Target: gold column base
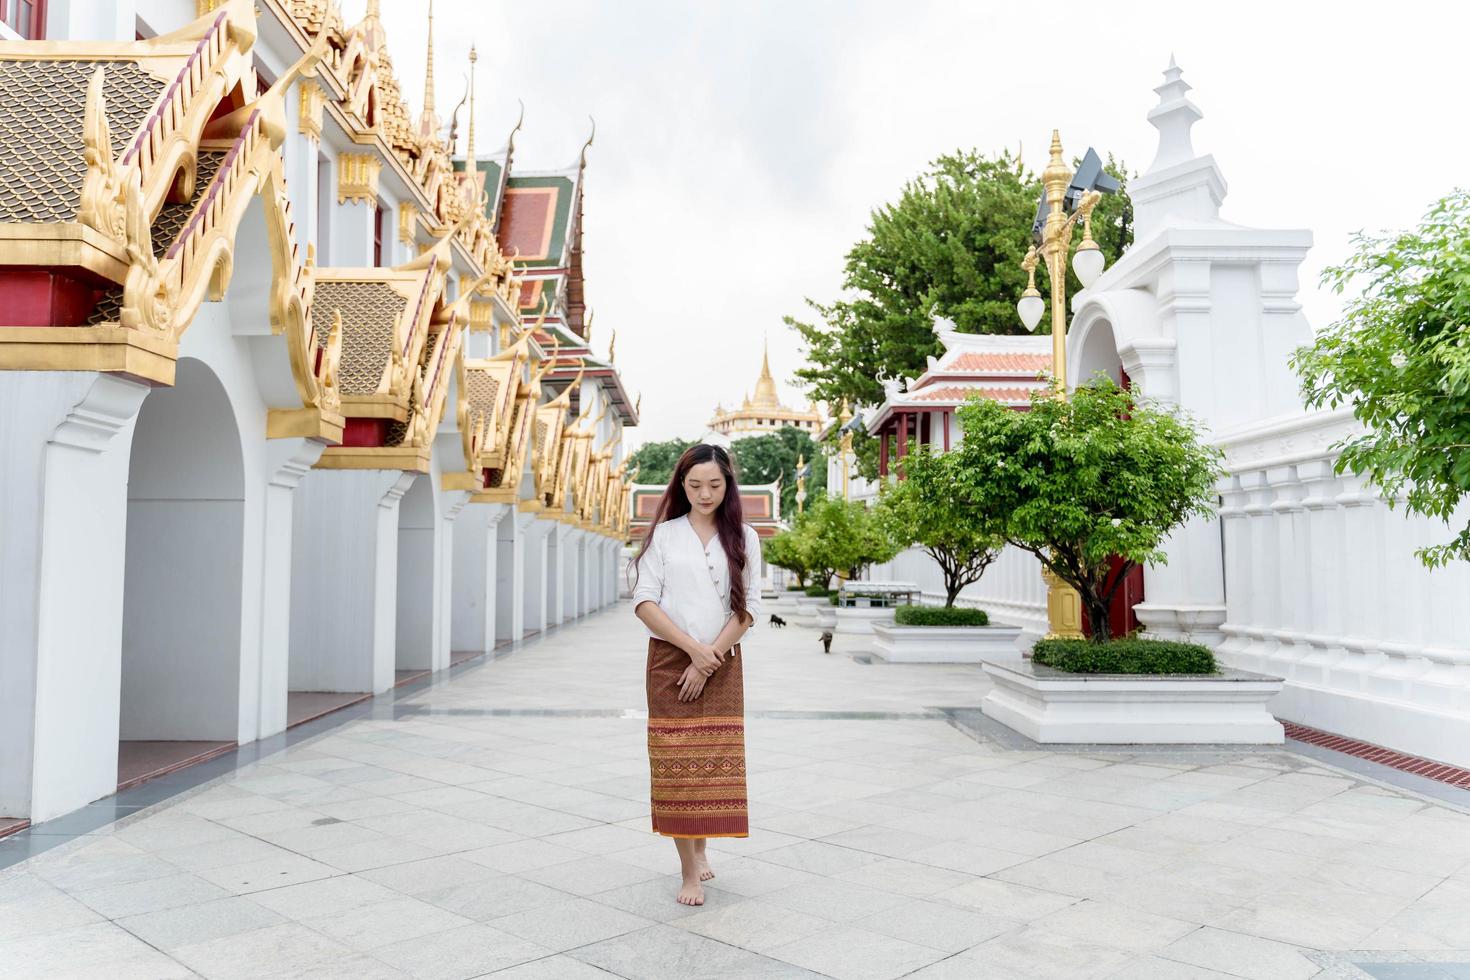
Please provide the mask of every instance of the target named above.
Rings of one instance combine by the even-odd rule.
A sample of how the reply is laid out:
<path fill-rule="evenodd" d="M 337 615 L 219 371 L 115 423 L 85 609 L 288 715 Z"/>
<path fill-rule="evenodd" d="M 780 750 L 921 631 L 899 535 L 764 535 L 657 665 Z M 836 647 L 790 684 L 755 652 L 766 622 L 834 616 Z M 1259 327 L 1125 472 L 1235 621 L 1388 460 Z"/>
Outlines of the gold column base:
<path fill-rule="evenodd" d="M 1083 639 L 1080 596 L 1078 592 L 1060 579 L 1043 565 L 1042 576 L 1047 588 L 1048 632 L 1044 638 L 1048 640 L 1065 639 Z"/>

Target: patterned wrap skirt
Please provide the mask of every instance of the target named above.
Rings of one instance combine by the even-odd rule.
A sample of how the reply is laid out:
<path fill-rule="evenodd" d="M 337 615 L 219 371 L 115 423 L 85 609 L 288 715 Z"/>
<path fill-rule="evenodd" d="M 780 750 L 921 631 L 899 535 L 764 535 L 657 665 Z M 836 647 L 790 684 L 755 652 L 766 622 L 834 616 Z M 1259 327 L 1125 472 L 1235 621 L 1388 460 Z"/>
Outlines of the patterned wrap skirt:
<path fill-rule="evenodd" d="M 653 637 L 650 641 L 646 676 L 648 716 L 647 738 L 650 764 L 652 830 L 675 838 L 748 837 L 748 823 L 744 737 L 742 659 L 739 645 L 707 679 L 700 697 L 683 703 L 679 699 L 679 679 L 690 662 L 688 654 L 673 644 Z"/>

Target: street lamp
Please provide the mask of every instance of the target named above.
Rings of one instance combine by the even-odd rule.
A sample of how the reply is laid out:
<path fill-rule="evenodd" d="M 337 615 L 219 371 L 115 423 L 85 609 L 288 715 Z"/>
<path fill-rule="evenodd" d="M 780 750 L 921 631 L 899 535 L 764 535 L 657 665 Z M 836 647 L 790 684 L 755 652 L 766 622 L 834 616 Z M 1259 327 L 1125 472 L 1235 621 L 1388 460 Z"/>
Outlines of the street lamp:
<path fill-rule="evenodd" d="M 1016 308 L 1026 330 L 1035 331 L 1047 307 L 1034 282 L 1037 263 L 1045 261 L 1051 292 L 1051 330 L 1053 342 L 1053 374 L 1060 398 L 1066 398 L 1066 267 L 1076 223 L 1080 217 L 1084 233 L 1072 259 L 1072 267 L 1085 288 L 1097 281 L 1105 266 L 1105 257 L 1092 237 L 1090 218 L 1103 193 L 1114 193 L 1120 188 L 1117 181 L 1103 171 L 1099 156 L 1090 148 L 1074 175 L 1065 164 L 1059 132 L 1053 130 L 1049 162 L 1042 174 L 1043 193 L 1032 230 L 1035 241 L 1021 263 L 1028 276 L 1028 284 Z M 1048 638 L 1076 639 L 1082 637 L 1080 596 L 1043 566 L 1042 576 L 1048 587 Z"/>

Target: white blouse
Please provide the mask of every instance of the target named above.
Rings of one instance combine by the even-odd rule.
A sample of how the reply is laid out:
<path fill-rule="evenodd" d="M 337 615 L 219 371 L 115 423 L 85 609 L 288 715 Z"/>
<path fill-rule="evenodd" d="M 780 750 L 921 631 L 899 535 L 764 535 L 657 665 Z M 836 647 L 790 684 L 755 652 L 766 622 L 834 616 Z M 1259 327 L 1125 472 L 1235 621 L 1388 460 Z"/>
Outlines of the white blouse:
<path fill-rule="evenodd" d="M 731 615 L 729 600 L 729 564 L 717 533 L 704 545 L 686 515 L 657 524 L 645 555 L 635 571 L 630 568 L 629 575 L 638 577 L 631 597 L 635 608 L 645 600 L 654 600 L 679 628 L 700 643 L 713 643 Z M 753 619 L 758 617 L 760 602 L 759 568 L 762 560 L 759 536 L 751 526 L 744 525 L 746 560 L 744 572 L 746 609 Z"/>

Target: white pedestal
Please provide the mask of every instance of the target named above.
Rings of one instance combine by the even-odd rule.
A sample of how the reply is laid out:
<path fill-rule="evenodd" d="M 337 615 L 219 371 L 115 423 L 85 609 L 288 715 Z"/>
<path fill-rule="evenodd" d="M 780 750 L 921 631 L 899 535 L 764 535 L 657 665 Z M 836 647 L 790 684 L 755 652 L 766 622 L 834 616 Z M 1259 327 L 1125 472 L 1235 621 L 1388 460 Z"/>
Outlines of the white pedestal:
<path fill-rule="evenodd" d="M 836 616 L 836 633 L 863 636 L 873 636 L 875 625 L 893 623 L 895 612 L 893 607 L 849 607 L 840 606 L 834 607 Z"/>
<path fill-rule="evenodd" d="M 822 630 L 835 630 L 837 625 L 837 610 L 835 606 L 831 605 L 830 600 L 825 597 L 819 600 L 815 610 L 814 621 L 815 627 Z"/>
<path fill-rule="evenodd" d="M 993 625 L 980 627 L 928 626 L 900 626 L 889 623 L 872 623 L 869 628 L 874 637 L 872 651 L 881 659 L 891 662 L 916 663 L 979 663 L 986 659 L 1019 657 L 1018 640 L 1022 632 L 1020 627 Z"/>
<path fill-rule="evenodd" d="M 1094 675 L 1066 673 L 1017 659 L 984 661 L 983 668 L 994 686 L 981 703 L 983 713 L 1039 743 L 1160 744 L 1282 744 L 1285 732 L 1265 706 L 1283 687 L 1282 679 L 1228 669 L 1216 675 Z"/>
<path fill-rule="evenodd" d="M 819 607 L 828 603 L 826 598 L 814 598 L 801 595 L 796 599 L 795 610 L 790 618 L 791 624 L 810 628 L 815 626 Z"/>

